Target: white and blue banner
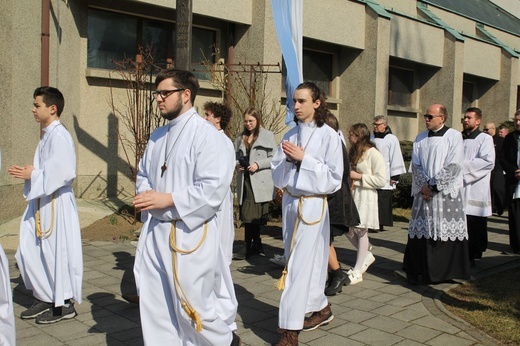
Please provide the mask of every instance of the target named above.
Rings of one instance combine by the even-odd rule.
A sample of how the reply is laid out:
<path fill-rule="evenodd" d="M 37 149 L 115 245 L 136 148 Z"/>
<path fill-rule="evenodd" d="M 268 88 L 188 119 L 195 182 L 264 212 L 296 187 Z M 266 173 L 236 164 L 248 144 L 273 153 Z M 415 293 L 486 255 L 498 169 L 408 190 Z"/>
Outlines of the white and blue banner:
<path fill-rule="evenodd" d="M 281 48 L 287 72 L 286 81 L 286 91 L 287 99 L 286 103 L 287 109 L 286 120 L 286 124 L 293 126 L 294 110 L 293 95 L 296 88 L 299 84 L 303 82 L 303 51 L 303 34 L 302 30 L 303 12 L 303 0 L 272 0 L 272 9 L 274 21 L 279 43 Z"/>

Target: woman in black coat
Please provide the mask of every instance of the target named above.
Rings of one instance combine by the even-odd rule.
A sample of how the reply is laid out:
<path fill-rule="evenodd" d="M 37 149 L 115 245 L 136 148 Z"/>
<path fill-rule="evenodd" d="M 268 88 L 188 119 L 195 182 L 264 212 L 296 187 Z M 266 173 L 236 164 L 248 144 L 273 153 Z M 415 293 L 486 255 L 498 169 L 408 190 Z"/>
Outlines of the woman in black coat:
<path fill-rule="evenodd" d="M 342 185 L 340 189 L 327 197 L 329 211 L 330 227 L 329 269 L 329 281 L 324 293 L 328 296 L 332 296 L 342 291 L 342 287 L 349 282 L 347 274 L 342 271 L 334 248 L 332 244 L 334 240 L 334 236 L 340 236 L 349 231 L 349 228 L 359 225 L 360 221 L 359 215 L 351 193 L 350 180 L 350 164 L 345 144 L 342 140 L 344 171 L 342 181 Z M 339 130 L 339 124 L 337 119 L 330 111 L 325 120 L 326 124 L 338 132 Z"/>

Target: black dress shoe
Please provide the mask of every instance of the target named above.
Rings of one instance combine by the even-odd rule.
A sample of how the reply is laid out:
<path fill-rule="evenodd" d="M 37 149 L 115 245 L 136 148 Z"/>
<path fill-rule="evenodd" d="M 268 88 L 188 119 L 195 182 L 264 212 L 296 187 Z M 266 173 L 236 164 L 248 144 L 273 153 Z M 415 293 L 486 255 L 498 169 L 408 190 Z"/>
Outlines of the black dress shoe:
<path fill-rule="evenodd" d="M 328 296 L 333 296 L 341 292 L 344 285 L 346 285 L 350 284 L 350 281 L 347 274 L 340 269 L 336 269 L 338 270 L 331 271 L 332 276 L 332 280 L 328 286 L 325 290 L 325 295 Z"/>
<path fill-rule="evenodd" d="M 234 253 L 232 259 L 235 260 L 244 260 L 248 256 L 247 251 L 247 250 L 246 246 L 243 246 L 238 252 Z"/>

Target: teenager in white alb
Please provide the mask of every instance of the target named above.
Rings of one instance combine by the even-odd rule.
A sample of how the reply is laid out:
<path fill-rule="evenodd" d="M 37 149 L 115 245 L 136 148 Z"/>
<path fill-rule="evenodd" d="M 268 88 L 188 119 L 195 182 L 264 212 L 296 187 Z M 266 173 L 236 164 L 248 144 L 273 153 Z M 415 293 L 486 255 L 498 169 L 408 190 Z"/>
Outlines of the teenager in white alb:
<path fill-rule="evenodd" d="M 21 313 L 22 320 L 36 318 L 36 323 L 49 324 L 77 316 L 71 298 L 80 304 L 82 299 L 81 295 L 83 268 L 81 236 L 78 214 L 72 184 L 76 175 L 76 160 L 74 144 L 71 135 L 59 120 L 64 106 L 64 97 L 58 89 L 51 87 L 40 87 L 34 91 L 33 116 L 42 128 L 43 134 L 37 147 L 32 165 L 20 166 L 14 165 L 9 170 L 9 174 L 24 181 L 24 196 L 28 203 L 20 225 L 20 239 L 16 258 L 26 289 L 31 290 L 36 300 L 29 309 Z"/>
<path fill-rule="evenodd" d="M 282 205 L 283 234 L 285 253 L 288 257 L 286 269 L 285 286 L 280 300 L 279 317 L 280 339 L 276 345 L 298 345 L 298 333 L 302 330 L 312 330 L 328 323 L 334 318 L 324 291 L 327 272 L 330 236 L 328 208 L 326 196 L 338 190 L 341 186 L 343 171 L 343 160 L 341 140 L 335 131 L 324 123 L 327 112 L 324 93 L 313 83 L 307 82 L 299 85 L 295 91 L 294 96 L 296 126 L 284 135 L 282 143 L 271 162 L 272 174 L 275 186 L 284 190 Z M 312 315 L 306 318 L 305 314 L 312 311 Z"/>

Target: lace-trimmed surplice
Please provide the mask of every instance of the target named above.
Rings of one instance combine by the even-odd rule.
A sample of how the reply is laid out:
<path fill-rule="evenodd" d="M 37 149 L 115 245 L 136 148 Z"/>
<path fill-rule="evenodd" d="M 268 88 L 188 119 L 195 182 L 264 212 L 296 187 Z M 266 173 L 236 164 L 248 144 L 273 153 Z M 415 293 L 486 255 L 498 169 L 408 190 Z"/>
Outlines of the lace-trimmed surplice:
<path fill-rule="evenodd" d="M 409 227 L 409 237 L 414 238 L 423 238 L 444 241 L 450 241 L 468 239 L 466 219 L 463 200 L 461 194 L 463 184 L 462 165 L 464 159 L 462 135 L 453 129 L 448 129 L 443 136 L 428 137 L 426 131 L 419 135 L 413 146 L 411 170 L 413 176 L 412 193 L 414 199 Z M 421 188 L 428 180 L 431 185 L 436 185 L 439 192 L 435 193 L 431 201 L 424 200 L 420 192 Z"/>

